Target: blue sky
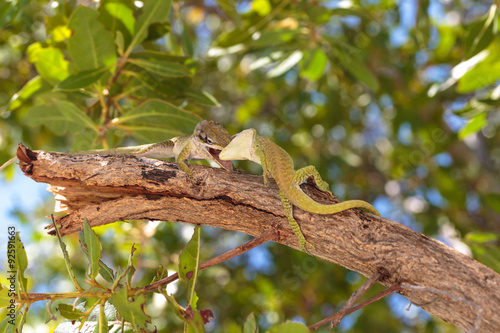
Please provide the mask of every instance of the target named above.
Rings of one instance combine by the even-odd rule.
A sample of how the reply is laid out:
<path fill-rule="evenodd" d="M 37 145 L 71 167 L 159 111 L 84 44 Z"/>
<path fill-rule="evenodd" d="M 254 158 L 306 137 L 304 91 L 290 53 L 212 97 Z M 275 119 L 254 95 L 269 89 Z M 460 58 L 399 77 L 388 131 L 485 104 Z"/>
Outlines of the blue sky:
<path fill-rule="evenodd" d="M 31 239 L 32 234 L 30 229 L 34 225 L 31 223 L 25 224 L 21 224 L 18 217 L 14 214 L 15 210 L 25 212 L 30 216 L 33 209 L 45 201 L 52 195 L 46 191 L 47 184 L 41 183 L 37 183 L 28 177 L 24 176 L 22 172 L 16 167 L 15 175 L 12 180 L 6 181 L 4 176 L 0 176 L 0 253 L 5 253 L 7 241 L 7 226 L 15 226 L 17 230 L 21 232 L 21 238 L 24 243 Z M 0 268 L 2 272 L 5 264 L 4 260 L 0 260 Z M 42 223 L 36 226 L 41 229 L 46 225 Z M 52 199 L 48 204 L 54 204 Z M 37 217 L 38 220 L 44 217 Z M 47 219 L 47 223 L 51 222 Z"/>

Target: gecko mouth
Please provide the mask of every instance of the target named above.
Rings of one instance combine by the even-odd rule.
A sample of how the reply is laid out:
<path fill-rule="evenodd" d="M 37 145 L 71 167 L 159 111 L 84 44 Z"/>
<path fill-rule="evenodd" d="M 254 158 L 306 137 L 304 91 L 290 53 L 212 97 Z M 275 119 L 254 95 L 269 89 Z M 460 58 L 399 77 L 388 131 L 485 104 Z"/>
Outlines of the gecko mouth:
<path fill-rule="evenodd" d="M 210 154 L 213 158 L 215 160 L 226 169 L 231 171 L 233 168 L 232 161 L 224 161 L 219 158 L 219 156 L 221 152 L 221 150 L 213 149 L 214 148 L 209 148 L 208 150 Z"/>

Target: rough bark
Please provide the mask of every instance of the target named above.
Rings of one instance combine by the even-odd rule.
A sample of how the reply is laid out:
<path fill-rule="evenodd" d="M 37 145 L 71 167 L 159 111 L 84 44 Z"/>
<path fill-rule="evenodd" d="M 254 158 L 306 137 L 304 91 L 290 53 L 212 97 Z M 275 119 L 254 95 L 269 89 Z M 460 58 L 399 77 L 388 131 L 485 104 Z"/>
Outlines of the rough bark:
<path fill-rule="evenodd" d="M 35 181 L 49 183 L 49 190 L 55 194 L 57 211 L 70 214 L 56 218 L 63 236 L 80 230 L 84 216 L 94 226 L 125 220 L 159 220 L 207 225 L 257 236 L 272 228 L 279 230 L 281 237 L 275 241 L 298 250 L 298 242 L 287 223 L 275 183 L 267 189 L 263 184 L 262 177 L 200 166 L 192 166 L 197 183 L 191 182 L 176 164 L 144 158 L 97 155 L 73 156 L 47 152 L 32 152 L 21 146 L 18 152 L 21 169 Z M 401 224 L 354 209 L 333 215 L 310 214 L 296 208 L 294 214 L 306 237 L 316 248 L 313 255 L 367 276 L 381 270 L 387 273 L 381 283 L 388 286 L 396 282 L 417 287 L 413 291 L 405 288 L 399 292 L 429 312 L 467 331 L 473 330 L 476 320 L 480 325 L 478 332 L 500 332 L 500 275 L 484 265 L 425 235 L 415 232 Z M 303 190 L 321 203 L 334 203 L 339 201 L 319 191 L 313 185 L 305 184 Z"/>

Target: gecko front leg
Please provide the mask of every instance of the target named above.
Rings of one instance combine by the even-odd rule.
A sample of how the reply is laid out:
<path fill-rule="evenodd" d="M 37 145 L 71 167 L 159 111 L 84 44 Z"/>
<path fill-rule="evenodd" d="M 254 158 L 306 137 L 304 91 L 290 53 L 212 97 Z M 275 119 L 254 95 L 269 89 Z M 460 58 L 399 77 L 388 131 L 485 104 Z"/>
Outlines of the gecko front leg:
<path fill-rule="evenodd" d="M 176 162 L 179 166 L 181 170 L 185 172 L 190 180 L 190 181 L 194 182 L 194 177 L 192 173 L 192 171 L 184 161 L 187 160 L 191 153 L 192 148 L 190 143 L 189 143 L 185 145 L 176 158 Z"/>

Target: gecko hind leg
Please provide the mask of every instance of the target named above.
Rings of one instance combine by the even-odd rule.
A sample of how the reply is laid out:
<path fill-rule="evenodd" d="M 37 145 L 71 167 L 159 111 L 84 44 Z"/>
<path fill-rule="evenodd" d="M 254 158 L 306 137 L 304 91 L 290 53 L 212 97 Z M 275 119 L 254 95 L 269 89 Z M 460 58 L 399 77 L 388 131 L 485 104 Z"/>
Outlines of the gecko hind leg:
<path fill-rule="evenodd" d="M 193 174 L 192 170 L 189 167 L 185 162 L 188 158 L 190 151 L 189 152 L 190 147 L 189 143 L 187 146 L 183 148 L 176 158 L 176 162 L 182 171 L 183 171 L 187 174 L 187 178 L 193 183 L 197 183 L 197 180 Z"/>
<path fill-rule="evenodd" d="M 307 253 L 311 253 L 305 247 L 306 244 L 315 251 L 315 247 L 310 243 L 306 240 L 301 230 L 299 225 L 293 216 L 293 211 L 291 202 L 288 199 L 283 193 L 284 192 L 280 191 L 280 196 L 288 222 L 293 231 L 298 238 L 299 244 L 300 249 Z"/>
<path fill-rule="evenodd" d="M 294 175 L 292 180 L 294 184 L 298 185 L 305 181 L 312 176 L 316 183 L 318 188 L 334 196 L 329 187 L 328 183 L 322 180 L 320 175 L 314 166 L 306 166 L 296 171 Z M 342 202 L 342 203 L 346 208 L 344 209 L 357 208 L 363 208 L 375 215 L 381 215 L 372 205 L 364 201 L 360 200 L 351 200 Z"/>
<path fill-rule="evenodd" d="M 305 181 L 310 177 L 313 177 L 318 188 L 323 191 L 333 195 L 327 182 L 323 181 L 318 171 L 314 166 L 310 165 L 302 168 L 296 171 L 295 172 L 292 180 L 294 184 L 299 185 Z"/>

